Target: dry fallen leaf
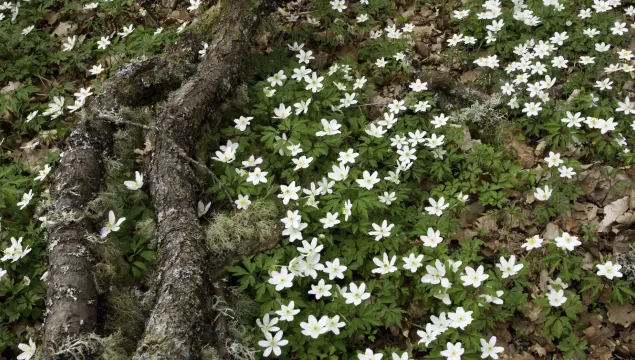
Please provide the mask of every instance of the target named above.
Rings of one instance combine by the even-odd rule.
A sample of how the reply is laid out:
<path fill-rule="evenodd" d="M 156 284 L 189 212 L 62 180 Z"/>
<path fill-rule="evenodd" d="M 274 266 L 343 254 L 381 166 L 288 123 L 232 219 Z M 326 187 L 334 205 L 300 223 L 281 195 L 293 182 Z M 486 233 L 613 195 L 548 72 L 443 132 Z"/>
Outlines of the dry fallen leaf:
<path fill-rule="evenodd" d="M 528 350 L 538 356 L 542 357 L 546 356 L 547 352 L 545 348 L 543 348 L 540 344 L 536 343 L 535 344 L 531 346 Z"/>
<path fill-rule="evenodd" d="M 77 25 L 69 22 L 61 22 L 52 33 L 53 36 L 65 37 L 73 34 L 77 28 Z"/>
<path fill-rule="evenodd" d="M 478 77 L 478 75 L 476 71 L 470 70 L 471 71 L 464 72 L 461 76 L 460 78 L 461 82 L 465 84 L 470 83 L 474 83 Z"/>
<path fill-rule="evenodd" d="M 526 169 L 534 166 L 535 160 L 534 149 L 525 143 L 524 141 L 518 140 L 517 136 L 510 136 L 508 139 L 507 145 L 515 152 L 519 160 L 522 167 Z"/>
<path fill-rule="evenodd" d="M 635 309 L 633 305 L 628 303 L 620 304 L 616 302 L 612 302 L 608 307 L 608 318 L 611 323 L 617 324 L 621 325 L 625 327 L 629 327 L 635 320 Z"/>
<path fill-rule="evenodd" d="M 494 218 L 493 220 L 489 215 L 485 215 L 480 217 L 476 220 L 476 228 L 479 229 L 486 231 L 487 233 L 492 232 L 498 230 L 498 227 L 496 222 Z"/>
<path fill-rule="evenodd" d="M 629 202 L 629 197 L 625 196 L 609 204 L 604 207 L 604 217 L 599 225 L 598 232 L 605 232 L 609 230 L 610 225 L 614 223 L 618 218 L 628 210 Z"/>

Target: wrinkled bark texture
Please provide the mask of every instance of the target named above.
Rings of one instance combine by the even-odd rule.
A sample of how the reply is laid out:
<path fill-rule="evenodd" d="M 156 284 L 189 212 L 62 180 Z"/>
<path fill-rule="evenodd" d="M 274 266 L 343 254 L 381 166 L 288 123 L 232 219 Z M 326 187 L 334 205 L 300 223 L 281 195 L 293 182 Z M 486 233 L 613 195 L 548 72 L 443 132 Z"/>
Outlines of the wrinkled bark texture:
<path fill-rule="evenodd" d="M 204 313 L 211 290 L 203 233 L 196 212 L 196 200 L 194 192 L 195 176 L 189 162 L 180 152 L 190 156 L 198 137 L 198 129 L 205 117 L 229 95 L 239 78 L 247 57 L 256 28 L 262 15 L 271 9 L 278 1 L 228 0 L 219 2 L 216 18 L 210 25 L 207 33 L 209 48 L 195 75 L 170 95 L 156 122 L 157 130 L 155 150 L 151 163 L 150 190 L 157 214 L 158 264 L 156 279 L 155 306 L 146 325 L 145 334 L 134 356 L 134 360 L 175 359 L 194 359 L 202 345 L 200 339 L 204 326 Z"/>
<path fill-rule="evenodd" d="M 44 330 L 43 358 L 61 360 L 73 357 L 61 349 L 86 334 L 99 331 L 97 307 L 98 297 L 92 274 L 93 261 L 88 238 L 100 227 L 85 216 L 85 210 L 98 191 L 104 176 L 103 159 L 111 150 L 114 130 L 117 125 L 134 123 L 134 119 L 119 122 L 123 109 L 151 105 L 166 100 L 157 117 L 155 150 L 150 166 L 150 191 L 157 215 L 158 262 L 154 292 L 154 308 L 146 324 L 146 332 L 133 358 L 137 360 L 177 359 L 195 359 L 206 338 L 201 341 L 201 331 L 211 326 L 204 321 L 211 291 L 211 269 L 220 269 L 226 262 L 210 265 L 196 213 L 194 189 L 195 177 L 187 158 L 193 151 L 201 122 L 233 89 L 238 80 L 250 49 L 256 28 L 262 16 L 274 9 L 281 0 L 223 0 L 204 14 L 196 28 L 179 39 L 178 43 L 167 48 L 162 56 L 148 58 L 123 66 L 113 78 L 106 82 L 103 92 L 94 98 L 84 111 L 82 120 L 72 133 L 52 186 L 53 205 L 48 219 L 56 222 L 49 229 L 49 273 Z M 207 54 L 197 68 L 198 52 L 203 38 L 209 43 Z"/>
<path fill-rule="evenodd" d="M 104 91 L 93 100 L 83 114 L 83 118 L 71 134 L 52 186 L 53 205 L 48 217 L 53 223 L 49 229 L 49 273 L 46 304 L 43 353 L 45 359 L 67 359 L 66 354 L 55 354 L 58 349 L 87 333 L 95 331 L 97 324 L 97 294 L 92 273 L 93 259 L 89 249 L 88 236 L 96 231 L 94 225 L 84 215 L 85 209 L 99 189 L 103 175 L 102 157 L 109 152 L 112 144 L 113 125 L 99 118 L 100 113 L 115 111 L 124 106 L 139 106 L 166 96 L 168 90 L 178 85 L 184 70 L 169 66 L 165 59 L 151 58 L 122 68 L 120 72 L 106 84 Z"/>

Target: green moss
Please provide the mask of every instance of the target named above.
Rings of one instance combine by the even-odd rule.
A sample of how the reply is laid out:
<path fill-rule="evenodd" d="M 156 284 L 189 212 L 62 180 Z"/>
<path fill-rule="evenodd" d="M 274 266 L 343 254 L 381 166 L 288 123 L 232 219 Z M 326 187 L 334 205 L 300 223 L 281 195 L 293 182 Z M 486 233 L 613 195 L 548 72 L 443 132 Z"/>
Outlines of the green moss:
<path fill-rule="evenodd" d="M 247 210 L 234 212 L 230 214 L 224 213 L 219 213 L 215 214 L 212 222 L 206 229 L 206 245 L 209 251 L 214 254 L 219 255 L 238 252 L 248 247 L 253 247 L 259 243 L 270 243 L 274 242 L 279 238 L 278 225 L 278 208 L 274 203 L 262 200 L 258 200 L 253 202 Z"/>
<path fill-rule="evenodd" d="M 205 346 L 201 351 L 201 360 L 221 360 L 220 355 L 219 355 L 217 350 L 214 348 L 210 346 Z"/>
<path fill-rule="evenodd" d="M 136 342 L 143 335 L 145 315 L 149 312 L 142 304 L 140 300 L 140 294 L 135 296 L 134 289 L 115 289 L 108 295 L 107 300 L 109 309 L 107 318 L 104 326 L 104 330 L 115 333 L 121 333 L 121 339 L 118 346 L 130 354 L 136 349 Z"/>

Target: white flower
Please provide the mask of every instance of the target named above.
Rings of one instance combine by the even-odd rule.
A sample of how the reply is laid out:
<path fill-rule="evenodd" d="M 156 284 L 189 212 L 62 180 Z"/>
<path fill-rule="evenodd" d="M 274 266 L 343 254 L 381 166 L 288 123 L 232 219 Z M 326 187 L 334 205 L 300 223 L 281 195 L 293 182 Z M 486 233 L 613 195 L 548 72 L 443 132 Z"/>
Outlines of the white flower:
<path fill-rule="evenodd" d="M 197 213 L 198 217 L 200 217 L 204 215 L 208 212 L 211 205 L 211 202 L 209 202 L 206 204 L 205 204 L 200 200 L 199 199 L 197 206 Z"/>
<path fill-rule="evenodd" d="M 50 165 L 46 164 L 42 170 L 39 170 L 38 175 L 35 179 L 37 181 L 43 181 L 47 176 L 50 173 L 51 169 Z"/>
<path fill-rule="evenodd" d="M 301 322 L 299 326 L 303 329 L 301 332 L 303 335 L 308 336 L 316 340 L 321 334 L 327 333 L 328 329 L 326 325 L 328 318 L 323 317 L 318 321 L 314 315 L 309 315 L 308 322 Z"/>
<path fill-rule="evenodd" d="M 123 38 L 124 38 L 131 34 L 134 30 L 134 26 L 131 24 L 126 27 L 127 26 L 123 26 L 123 28 L 122 32 L 119 32 L 118 35 L 119 35 Z"/>
<path fill-rule="evenodd" d="M 356 181 L 360 187 L 370 190 L 381 180 L 379 179 L 378 178 L 378 172 L 376 171 L 371 174 L 367 171 L 363 171 L 363 178 L 361 179 L 357 179 Z"/>
<path fill-rule="evenodd" d="M 28 246 L 23 249 L 22 244 L 23 237 L 20 237 L 16 240 L 13 236 L 10 240 L 11 242 L 11 246 L 4 250 L 3 253 L 4 256 L 0 259 L 0 261 L 4 261 L 11 260 L 11 262 L 15 262 L 27 255 L 32 249 Z"/>
<path fill-rule="evenodd" d="M 462 348 L 462 346 L 461 342 L 458 342 L 454 344 L 450 343 L 452 342 L 447 342 L 446 346 L 446 350 L 440 351 L 440 355 L 444 357 L 448 360 L 461 360 L 461 356 L 464 352 L 466 350 Z"/>
<path fill-rule="evenodd" d="M 102 65 L 100 64 L 96 64 L 98 65 L 93 65 L 91 69 L 89 71 L 91 75 L 97 75 L 104 71 L 104 69 Z"/>
<path fill-rule="evenodd" d="M 17 360 L 28 360 L 32 358 L 35 354 L 36 349 L 36 345 L 33 340 L 29 337 L 29 343 L 27 344 L 22 343 L 18 345 L 18 347 L 22 352 L 21 354 L 17 356 Z"/>
<path fill-rule="evenodd" d="M 484 274 L 484 268 L 481 264 L 476 270 L 469 266 L 465 267 L 465 275 L 460 276 L 463 282 L 463 286 L 472 286 L 476 288 L 480 287 L 483 281 L 489 278 L 489 274 Z"/>
<path fill-rule="evenodd" d="M 418 78 L 417 80 L 409 85 L 409 86 L 414 92 L 418 92 L 423 91 L 428 89 L 427 84 L 428 86 L 427 82 L 421 82 L 420 78 L 419 80 Z"/>
<path fill-rule="evenodd" d="M 393 201 L 394 201 L 397 199 L 396 194 L 395 192 L 390 193 L 386 192 L 385 191 L 383 195 L 379 195 L 379 201 L 387 205 L 391 205 Z"/>
<path fill-rule="evenodd" d="M 199 0 L 190 0 L 190 6 L 188 6 L 187 10 L 190 12 L 194 11 L 198 9 L 201 3 L 201 1 Z"/>
<path fill-rule="evenodd" d="M 431 197 L 428 200 L 431 206 L 425 208 L 429 215 L 433 215 L 440 216 L 443 214 L 443 210 L 447 209 L 449 206 L 449 204 L 446 204 L 445 201 L 444 197 L 439 198 L 438 202 Z"/>
<path fill-rule="evenodd" d="M 237 208 L 238 209 L 247 210 L 251 203 L 251 202 L 248 195 L 240 195 L 239 193 L 238 198 L 235 202 L 234 202 Z"/>
<path fill-rule="evenodd" d="M 25 36 L 29 34 L 34 28 L 34 25 L 32 25 L 27 27 L 22 30 L 22 35 Z"/>
<path fill-rule="evenodd" d="M 372 224 L 374 231 L 370 231 L 368 235 L 375 236 L 375 241 L 379 241 L 383 238 L 388 237 L 391 235 L 391 231 L 394 226 L 394 224 L 392 224 L 388 225 L 387 220 L 383 220 L 381 226 L 375 223 Z"/>
<path fill-rule="evenodd" d="M 369 135 L 377 138 L 381 138 L 386 132 L 382 126 L 377 126 L 373 123 L 370 123 L 370 128 L 365 130 L 365 132 Z"/>
<path fill-rule="evenodd" d="M 331 179 L 336 181 L 340 181 L 346 179 L 350 170 L 350 167 L 343 164 L 338 164 L 340 165 L 333 165 L 332 169 L 334 170 L 326 175 Z"/>
<path fill-rule="evenodd" d="M 287 44 L 288 48 L 292 51 L 297 52 L 303 48 L 304 46 L 304 44 L 299 44 L 296 42 L 292 43 L 294 44 Z"/>
<path fill-rule="evenodd" d="M 340 223 L 340 220 L 337 219 L 339 214 L 338 212 L 334 213 L 326 212 L 326 217 L 319 220 L 320 222 L 324 224 L 324 229 L 326 229 L 334 226 Z"/>
<path fill-rule="evenodd" d="M 214 160 L 219 161 L 225 163 L 230 163 L 234 161 L 235 160 L 236 150 L 232 147 L 227 147 L 222 151 L 216 151 L 215 155 L 217 156 L 211 158 Z"/>
<path fill-rule="evenodd" d="M 546 161 L 549 168 L 563 164 L 564 161 L 560 158 L 560 154 L 558 153 L 550 152 L 548 157 L 544 159 Z"/>
<path fill-rule="evenodd" d="M 341 128 L 341 124 L 339 124 L 336 119 L 335 121 L 334 119 L 329 121 L 325 119 L 321 119 L 321 123 L 323 127 L 323 129 L 325 130 L 316 132 L 316 136 L 320 137 L 328 135 L 334 135 L 342 133 L 339 129 Z"/>
<path fill-rule="evenodd" d="M 367 348 L 363 354 L 358 354 L 358 360 L 380 360 L 383 358 L 383 354 L 379 353 L 375 354 L 372 349 Z"/>
<path fill-rule="evenodd" d="M 605 262 L 607 263 L 601 264 L 597 264 L 596 267 L 598 270 L 597 275 L 600 276 L 604 276 L 611 280 L 615 277 L 621 277 L 623 276 L 620 270 L 622 266 L 618 264 L 614 264 L 610 261 Z"/>
<path fill-rule="evenodd" d="M 295 103 L 294 106 L 296 108 L 295 113 L 297 115 L 299 115 L 303 113 L 306 114 L 308 113 L 308 107 L 311 102 L 311 99 L 307 99 L 309 100 L 303 101 L 302 100 L 298 103 Z"/>
<path fill-rule="evenodd" d="M 291 300 L 288 305 L 284 306 L 286 305 L 281 304 L 281 309 L 275 312 L 280 318 L 280 320 L 285 321 L 293 321 L 295 315 L 296 315 L 301 312 L 300 311 L 299 309 L 294 309 L 295 304 L 293 300 Z"/>
<path fill-rule="evenodd" d="M 433 228 L 428 228 L 427 233 L 427 235 L 424 235 L 420 236 L 421 241 L 422 241 L 424 246 L 435 248 L 439 244 L 443 241 L 443 239 L 440 235 L 440 231 L 438 230 L 435 231 Z"/>
<path fill-rule="evenodd" d="M 376 266 L 377 264 L 377 268 L 372 270 L 372 273 L 378 273 L 383 275 L 397 271 L 397 267 L 393 265 L 395 265 L 396 259 L 396 255 L 389 259 L 387 253 L 384 252 L 383 256 L 383 260 L 376 257 L 372 259 Z"/>
<path fill-rule="evenodd" d="M 543 242 L 543 238 L 542 240 L 539 235 L 535 235 L 531 237 L 526 239 L 526 242 L 521 245 L 521 248 L 525 248 L 528 251 L 541 247 Z"/>
<path fill-rule="evenodd" d="M 340 164 L 344 165 L 348 163 L 354 164 L 355 162 L 355 158 L 360 155 L 357 153 L 352 149 L 349 149 L 345 152 L 339 152 L 338 162 L 340 160 Z"/>
<path fill-rule="evenodd" d="M 344 12 L 342 11 L 348 7 L 345 4 L 345 0 L 333 0 L 331 1 L 330 2 L 330 6 L 331 4 L 333 10 L 335 10 L 339 12 Z"/>
<path fill-rule="evenodd" d="M 282 102 L 277 109 L 275 107 L 274 112 L 275 116 L 272 118 L 279 119 L 285 119 L 291 115 L 291 107 L 286 107 Z"/>
<path fill-rule="evenodd" d="M 278 331 L 275 336 L 272 336 L 270 332 L 266 331 L 268 332 L 264 332 L 265 340 L 258 341 L 258 345 L 265 348 L 262 356 L 267 357 L 273 352 L 275 356 L 281 356 L 281 346 L 284 346 L 288 344 L 288 340 L 282 340 L 283 333 L 282 331 Z"/>
<path fill-rule="evenodd" d="M 383 68 L 387 65 L 387 61 L 383 57 L 381 58 L 376 60 L 375 65 L 379 68 Z"/>
<path fill-rule="evenodd" d="M 301 191 L 301 187 L 295 185 L 295 180 L 288 185 L 281 185 L 280 188 L 281 193 L 277 195 L 277 197 L 282 199 L 283 204 L 287 205 L 288 204 L 290 200 L 298 200 L 299 198 L 298 192 Z"/>
<path fill-rule="evenodd" d="M 424 255 L 420 254 L 416 256 L 412 253 L 410 253 L 408 258 L 404 257 L 402 259 L 404 262 L 403 268 L 406 270 L 410 270 L 413 274 L 414 273 L 416 272 L 418 268 L 422 266 L 422 261 L 424 257 Z"/>
<path fill-rule="evenodd" d="M 287 267 L 282 267 L 280 272 L 274 271 L 271 272 L 271 276 L 267 283 L 271 284 L 275 286 L 276 291 L 280 291 L 284 289 L 284 288 L 288 288 L 293 286 L 293 281 L 294 275 L 293 273 L 289 273 Z"/>
<path fill-rule="evenodd" d="M 563 234 L 562 235 L 555 238 L 555 243 L 558 248 L 564 249 L 570 251 L 574 250 L 575 247 L 581 245 L 581 243 L 578 239 L 578 237 L 570 235 L 568 232 L 563 232 Z"/>
<path fill-rule="evenodd" d="M 560 177 L 568 178 L 571 179 L 573 175 L 577 174 L 576 173 L 573 169 L 572 167 L 567 167 L 563 165 L 559 169 L 558 167 L 559 174 L 560 172 Z"/>
<path fill-rule="evenodd" d="M 559 290 L 551 289 L 547 296 L 550 305 L 554 307 L 557 307 L 565 303 L 567 299 L 564 295 L 564 290 Z"/>
<path fill-rule="evenodd" d="M 252 117 L 248 117 L 240 116 L 239 118 L 234 120 L 235 124 L 235 128 L 239 130 L 240 131 L 245 131 L 248 125 L 249 126 L 250 125 L 250 121 L 254 118 Z"/>
<path fill-rule="evenodd" d="M 71 51 L 75 45 L 75 44 L 77 40 L 77 36 L 75 35 L 71 37 L 67 37 L 65 42 L 62 45 L 62 50 L 65 51 Z"/>
<path fill-rule="evenodd" d="M 504 348 L 496 346 L 496 342 L 497 338 L 493 336 L 488 340 L 490 341 L 485 341 L 485 339 L 480 339 L 481 347 L 481 358 L 484 359 L 490 357 L 493 359 L 498 359 L 498 353 L 504 352 Z"/>
<path fill-rule="evenodd" d="M 130 190 L 138 190 L 143 187 L 144 182 L 143 181 L 143 176 L 140 172 L 136 171 L 135 172 L 135 180 L 133 181 L 124 181 L 124 186 Z"/>
<path fill-rule="evenodd" d="M 366 287 L 365 283 L 360 283 L 359 287 L 354 283 L 351 282 L 349 285 L 349 292 L 342 294 L 346 299 L 346 304 L 352 304 L 356 306 L 360 305 L 362 301 L 366 300 L 366 299 L 370 298 L 370 293 L 365 292 Z"/>
<path fill-rule="evenodd" d="M 340 335 L 340 331 L 339 329 L 345 326 L 345 322 L 340 322 L 340 317 L 339 315 L 335 315 L 335 316 L 331 318 L 327 318 L 326 326 L 327 330 L 332 332 L 336 335 Z"/>
<path fill-rule="evenodd" d="M 120 225 L 125 221 L 125 217 L 120 218 L 116 219 L 114 212 L 110 209 L 108 216 L 108 223 L 102 228 L 100 233 L 102 239 L 106 237 L 110 232 L 116 232 L 120 229 Z"/>
<path fill-rule="evenodd" d="M 464 330 L 466 326 L 470 325 L 473 320 L 472 317 L 472 311 L 465 311 L 462 307 L 458 307 L 455 312 L 448 314 L 448 317 L 451 321 L 450 326 L 454 328 L 460 328 Z"/>
<path fill-rule="evenodd" d="M 454 13 L 453 17 L 457 19 L 462 19 L 468 16 L 470 11 L 469 9 L 465 10 L 455 10 Z"/>
<path fill-rule="evenodd" d="M 188 24 L 187 20 L 186 22 L 182 23 L 177 29 L 177 33 L 179 33 L 179 34 L 183 32 Z"/>
<path fill-rule="evenodd" d="M 298 59 L 299 63 L 302 63 L 309 64 L 311 59 L 312 60 L 316 58 L 311 54 L 314 53 L 310 50 L 305 52 L 304 50 L 299 50 L 299 52 L 296 56 Z"/>
<path fill-rule="evenodd" d="M 524 104 L 524 109 L 523 107 L 522 112 L 527 113 L 527 116 L 530 117 L 538 115 L 539 111 L 543 109 L 541 108 L 540 103 L 528 102 Z"/>
<path fill-rule="evenodd" d="M 20 202 L 17 203 L 17 206 L 19 206 L 21 211 L 23 209 L 29 204 L 33 197 L 33 193 L 31 188 L 29 191 L 29 192 L 23 194 L 23 195 Z"/>
<path fill-rule="evenodd" d="M 347 270 L 347 267 L 343 265 L 340 265 L 340 261 L 338 258 L 334 258 L 333 262 L 326 261 L 325 264 L 323 271 L 329 275 L 329 280 L 333 280 L 336 278 L 342 279 L 345 277 L 344 276 L 343 272 Z"/>
<path fill-rule="evenodd" d="M 254 171 L 248 173 L 248 177 L 246 181 L 249 182 L 253 183 L 253 185 L 257 185 L 260 183 L 267 183 L 266 174 L 267 176 L 268 172 L 263 172 L 259 167 L 255 167 Z"/>
<path fill-rule="evenodd" d="M 302 156 L 299 158 L 293 158 L 292 161 L 296 166 L 295 165 L 294 171 L 296 171 L 300 169 L 308 168 L 312 161 L 313 161 L 313 157 L 311 157 L 307 158 L 306 156 Z"/>
<path fill-rule="evenodd" d="M 422 277 L 421 280 L 422 283 L 437 284 L 441 284 L 441 286 L 447 289 L 451 287 L 451 283 L 449 281 L 445 276 L 446 272 L 446 268 L 444 264 L 438 259 L 436 259 L 434 267 L 430 265 L 426 265 L 427 274 Z"/>
<path fill-rule="evenodd" d="M 495 265 L 501 270 L 502 274 L 502 278 L 507 278 L 507 277 L 516 275 L 523 267 L 523 264 L 515 264 L 516 259 L 515 255 L 511 255 L 510 259 L 508 261 L 503 257 L 500 258 L 500 263 Z"/>
<path fill-rule="evenodd" d="M 622 23 L 618 21 L 615 21 L 614 26 L 610 29 L 613 35 L 622 35 L 627 32 L 628 32 L 628 30 L 626 26 L 626 23 Z"/>
<path fill-rule="evenodd" d="M 332 287 L 332 285 L 328 284 L 325 283 L 324 279 L 321 279 L 318 283 L 317 285 L 311 285 L 311 290 L 309 290 L 308 294 L 311 295 L 315 295 L 315 298 L 318 300 L 323 297 L 327 297 L 331 296 L 331 292 L 330 291 Z"/>
<path fill-rule="evenodd" d="M 262 322 L 260 319 L 256 319 L 256 323 L 263 332 L 275 332 L 280 330 L 279 327 L 275 326 L 279 321 L 279 319 L 275 317 L 270 319 L 270 317 L 268 313 L 263 316 Z"/>
<path fill-rule="evenodd" d="M 447 123 L 450 118 L 450 117 L 445 116 L 444 114 L 440 114 L 440 115 L 434 117 L 433 121 L 431 121 L 431 124 L 435 125 L 435 128 L 439 128 L 447 124 Z"/>
<path fill-rule="evenodd" d="M 622 102 L 618 101 L 618 108 L 616 108 L 617 113 L 618 112 L 624 112 L 624 115 L 635 114 L 635 102 L 631 103 L 629 97 L 626 97 L 624 101 L 625 102 Z"/>
<path fill-rule="evenodd" d="M 545 185 L 544 189 L 539 188 L 538 187 L 534 193 L 535 198 L 540 201 L 546 201 L 551 197 L 552 193 L 552 189 L 547 185 Z"/>
<path fill-rule="evenodd" d="M 106 49 L 107 46 L 111 44 L 110 40 L 106 37 L 101 37 L 100 40 L 97 41 L 98 49 Z"/>

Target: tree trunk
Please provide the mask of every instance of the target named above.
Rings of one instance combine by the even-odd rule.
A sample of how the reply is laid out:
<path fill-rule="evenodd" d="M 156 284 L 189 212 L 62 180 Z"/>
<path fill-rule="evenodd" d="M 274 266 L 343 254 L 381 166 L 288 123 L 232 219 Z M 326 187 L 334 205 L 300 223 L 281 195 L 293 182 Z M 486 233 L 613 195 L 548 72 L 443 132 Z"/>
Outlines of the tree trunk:
<path fill-rule="evenodd" d="M 181 67 L 169 66 L 168 61 L 160 58 L 152 58 L 125 67 L 104 87 L 104 91 L 93 100 L 84 112 L 82 120 L 71 134 L 52 186 L 53 207 L 49 214 L 49 274 L 47 291 L 43 354 L 45 359 L 65 359 L 68 354 L 57 352 L 83 335 L 95 331 L 97 326 L 97 293 L 92 275 L 93 259 L 89 249 L 88 236 L 95 232 L 95 226 L 83 213 L 99 188 L 103 177 L 102 156 L 110 151 L 114 125 L 100 118 L 101 113 L 115 112 L 123 106 L 140 106 L 165 97 L 168 91 L 178 85 L 185 69 Z"/>
<path fill-rule="evenodd" d="M 205 331 L 203 321 L 207 302 L 212 294 L 203 233 L 198 220 L 194 190 L 195 176 L 188 159 L 198 138 L 197 134 L 201 123 L 231 92 L 238 80 L 248 54 L 256 28 L 262 15 L 279 1 L 228 0 L 218 3 L 214 20 L 204 20 L 210 25 L 206 32 L 210 41 L 208 50 L 195 75 L 179 89 L 171 94 L 158 119 L 155 151 L 151 162 L 150 191 L 156 210 L 157 217 L 158 263 L 155 299 L 156 303 L 147 323 L 144 336 L 134 356 L 134 360 L 175 359 L 194 359 L 202 345 L 200 337 Z"/>

